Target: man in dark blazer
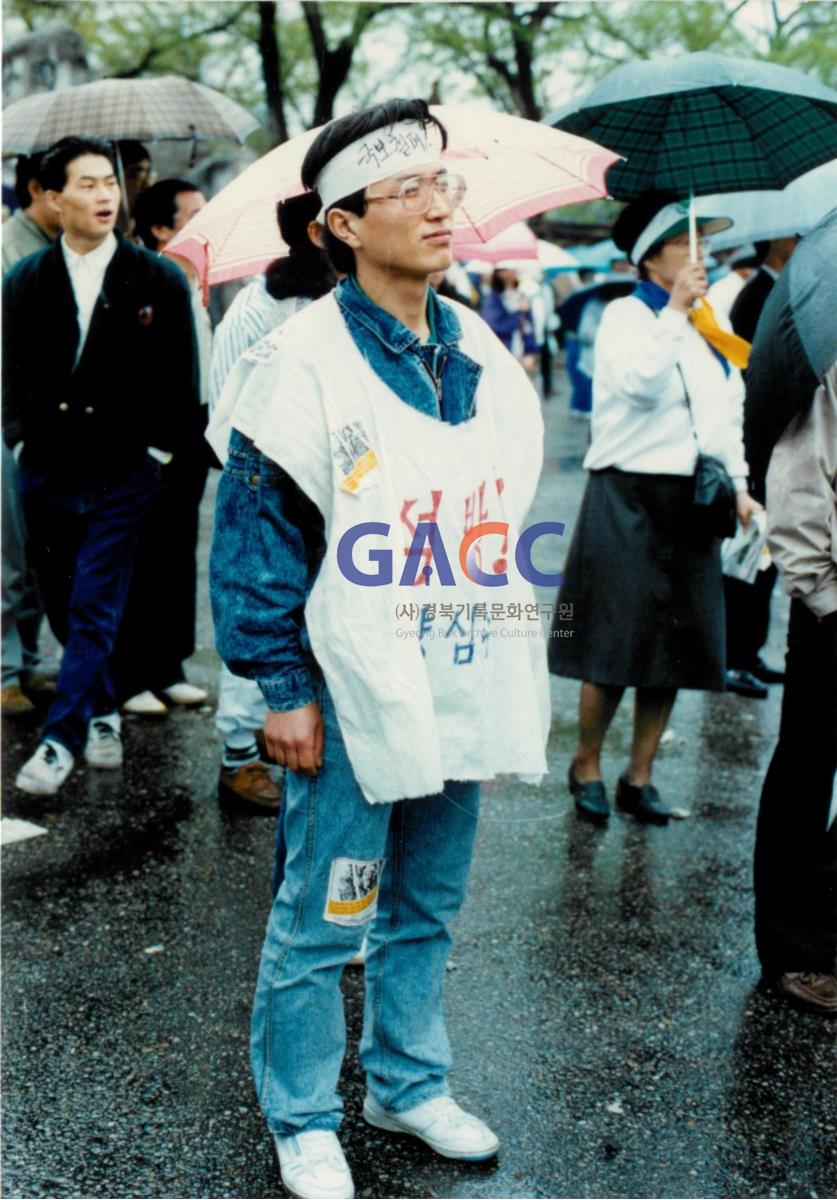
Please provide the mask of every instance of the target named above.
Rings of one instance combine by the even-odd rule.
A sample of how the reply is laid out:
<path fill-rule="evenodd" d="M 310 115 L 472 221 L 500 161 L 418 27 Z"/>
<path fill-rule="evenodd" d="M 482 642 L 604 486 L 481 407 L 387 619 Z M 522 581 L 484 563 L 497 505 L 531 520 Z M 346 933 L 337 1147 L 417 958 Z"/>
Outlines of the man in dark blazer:
<path fill-rule="evenodd" d="M 123 618 L 111 662 L 111 675 L 122 712 L 164 718 L 168 705 L 199 705 L 207 700 L 207 692 L 187 681 L 182 663 L 193 654 L 195 645 L 197 574 L 196 556 L 199 528 L 199 509 L 208 473 L 210 453 L 204 434 L 207 406 L 203 404 L 190 439 L 170 463 L 161 466 L 161 487 L 145 522 L 135 558 L 135 564 Z M 135 236 L 153 253 L 159 253 L 171 238 L 207 201 L 195 184 L 167 178 L 139 192 L 133 210 Z M 208 315 L 196 285 L 190 288 L 197 338 L 201 395 L 205 394 L 212 333 Z"/>
<path fill-rule="evenodd" d="M 771 597 L 777 576 L 776 568 L 772 564 L 764 570 L 760 570 L 752 584 L 728 577 L 724 579 L 726 623 L 727 665 L 726 690 L 754 699 L 765 699 L 768 694 L 767 684 L 783 682 L 785 672 L 773 668 L 761 659 L 761 651 L 767 640 L 769 628 Z M 799 241 L 798 236 L 786 236 L 755 245 L 762 259 L 759 268 L 740 291 L 730 311 L 730 320 L 735 333 L 752 343 L 763 307 L 777 280 Z M 765 495 L 754 494 L 761 503 Z"/>
<path fill-rule="evenodd" d="M 799 241 L 796 235 L 774 239 L 766 243 L 756 243 L 756 248 L 762 257 L 758 269 L 741 290 L 735 300 L 730 311 L 730 319 L 734 332 L 749 342 L 753 342 L 761 311 L 778 277 Z"/>
<path fill-rule="evenodd" d="M 188 287 L 177 268 L 113 233 L 121 199 L 109 144 L 95 139 L 64 138 L 45 153 L 40 172 L 46 195 L 61 221 L 63 234 L 56 244 L 21 261 L 4 279 L 3 378 L 3 429 L 7 444 L 24 443 L 20 458 L 21 487 L 33 560 L 51 627 L 65 647 L 56 690 L 38 749 L 17 775 L 16 786 L 33 794 L 54 794 L 66 779 L 82 749 L 88 765 L 113 769 L 123 762 L 120 723 L 108 666 L 130 579 L 132 557 L 142 519 L 159 485 L 159 461 L 175 454 L 194 423 L 198 401 L 193 324 Z"/>

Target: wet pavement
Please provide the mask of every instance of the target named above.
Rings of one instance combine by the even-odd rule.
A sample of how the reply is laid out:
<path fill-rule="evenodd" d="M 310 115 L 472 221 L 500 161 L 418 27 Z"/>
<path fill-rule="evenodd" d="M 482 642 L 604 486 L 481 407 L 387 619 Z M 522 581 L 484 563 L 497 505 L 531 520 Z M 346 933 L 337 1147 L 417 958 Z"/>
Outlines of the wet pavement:
<path fill-rule="evenodd" d="M 357 1057 L 363 972 L 350 969 L 344 981 L 351 1048 L 344 1068 L 345 1144 L 360 1197 L 825 1197 L 837 1194 L 836 1024 L 793 1010 L 761 987 L 752 938 L 751 858 L 758 793 L 778 728 L 780 688 L 762 703 L 725 695 L 682 693 L 655 774 L 663 797 L 692 815 L 663 829 L 615 815 L 603 831 L 577 821 L 566 793 L 565 768 L 574 743 L 577 683 L 553 679 L 554 718 L 546 786 L 487 784 L 469 900 L 458 923 L 447 991 L 448 1023 L 456 1060 L 451 1089 L 500 1133 L 503 1147 L 496 1163 L 474 1166 L 446 1162 L 412 1141 L 371 1130 L 360 1116 L 364 1088 Z M 220 747 L 210 711 L 178 711 L 162 722 L 125 721 L 126 763 L 121 773 L 78 769 L 57 798 L 25 798 L 10 785 L 15 770 L 35 742 L 36 725 L 4 723 L 4 814 L 37 822 L 49 835 L 3 847 L 4 1195 L 19 1197 L 282 1197 L 271 1144 L 254 1099 L 247 1057 L 249 1010 L 269 897 L 274 822 L 220 807 L 216 789 Z M 532 519 L 564 520 L 569 537 L 581 497 L 585 424 L 568 419 L 564 398 L 548 403 L 548 460 Z M 205 602 L 189 679 L 217 693 L 217 665 Z M 604 772 L 612 785 L 623 767 L 631 734 L 627 706 L 609 734 Z M 776 596 L 769 658 L 781 661 L 788 604 Z M 203 577 L 213 495 L 204 500 Z"/>

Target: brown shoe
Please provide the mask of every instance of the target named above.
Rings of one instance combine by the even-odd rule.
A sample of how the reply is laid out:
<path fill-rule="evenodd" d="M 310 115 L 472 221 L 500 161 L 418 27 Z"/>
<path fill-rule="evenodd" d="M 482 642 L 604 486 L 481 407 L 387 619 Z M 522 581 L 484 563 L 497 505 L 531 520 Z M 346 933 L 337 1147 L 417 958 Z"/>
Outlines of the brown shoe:
<path fill-rule="evenodd" d="M 777 977 L 774 982 L 778 991 L 788 999 L 809 1011 L 825 1015 L 837 1016 L 837 978 L 832 974 L 809 972 L 787 972 Z"/>
<path fill-rule="evenodd" d="M 36 711 L 36 707 L 23 692 L 19 684 L 12 684 L 1 688 L 0 693 L 0 712 L 3 716 L 12 717 L 20 717 L 30 715 Z"/>
<path fill-rule="evenodd" d="M 281 786 L 273 779 L 270 766 L 258 760 L 243 765 L 237 768 L 229 768 L 222 765 L 219 778 L 219 789 L 225 798 L 240 804 L 242 802 L 268 812 L 276 812 L 280 806 Z"/>
<path fill-rule="evenodd" d="M 39 696 L 50 696 L 56 691 L 56 678 L 48 675 L 40 671 L 35 671 L 24 674 L 22 678 L 22 685 L 26 692 Z"/>

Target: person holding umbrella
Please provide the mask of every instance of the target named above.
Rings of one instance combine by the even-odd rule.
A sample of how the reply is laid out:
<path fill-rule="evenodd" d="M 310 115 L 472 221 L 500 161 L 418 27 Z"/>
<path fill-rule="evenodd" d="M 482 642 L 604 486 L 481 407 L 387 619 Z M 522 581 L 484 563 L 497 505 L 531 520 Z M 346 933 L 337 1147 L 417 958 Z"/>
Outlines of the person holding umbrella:
<path fill-rule="evenodd" d="M 572 606 L 575 636 L 550 639 L 549 658 L 551 672 L 582 680 L 578 745 L 569 769 L 569 784 L 579 815 L 596 822 L 606 822 L 610 810 L 599 762 L 604 739 L 626 687 L 636 687 L 633 737 L 629 762 L 617 785 L 616 807 L 648 822 L 666 824 L 670 814 L 651 781 L 653 762 L 679 687 L 724 690 L 725 676 L 720 539 L 699 528 L 694 515 L 695 470 L 699 452 L 719 458 L 735 483 L 738 518 L 746 525 L 757 506 L 747 492 L 747 468 L 741 438 L 742 385 L 739 373 L 726 358 L 743 347 L 732 335 L 716 328 L 701 334 L 690 318 L 693 305 L 709 287 L 701 259 L 691 261 L 686 207 L 666 193 L 651 193 L 625 208 L 614 226 L 613 238 L 639 269 L 640 281 L 634 294 L 612 302 L 605 311 L 596 344 L 591 445 L 584 464 L 590 473 L 566 566 L 560 603 Z M 729 224 L 723 218 L 701 219 L 704 234 Z"/>

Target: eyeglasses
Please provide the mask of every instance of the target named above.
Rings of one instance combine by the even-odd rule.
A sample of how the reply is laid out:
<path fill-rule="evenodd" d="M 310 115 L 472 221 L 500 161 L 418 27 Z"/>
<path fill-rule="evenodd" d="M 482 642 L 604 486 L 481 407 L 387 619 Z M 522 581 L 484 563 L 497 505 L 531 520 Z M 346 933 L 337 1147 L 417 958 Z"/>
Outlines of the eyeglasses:
<path fill-rule="evenodd" d="M 446 173 L 438 176 L 415 176 L 402 180 L 398 192 L 383 196 L 366 196 L 367 201 L 399 200 L 405 212 L 412 215 L 423 214 L 430 208 L 434 192 L 438 192 L 447 203 L 451 210 L 455 210 L 461 203 L 468 187 L 462 176 L 454 173 Z"/>

